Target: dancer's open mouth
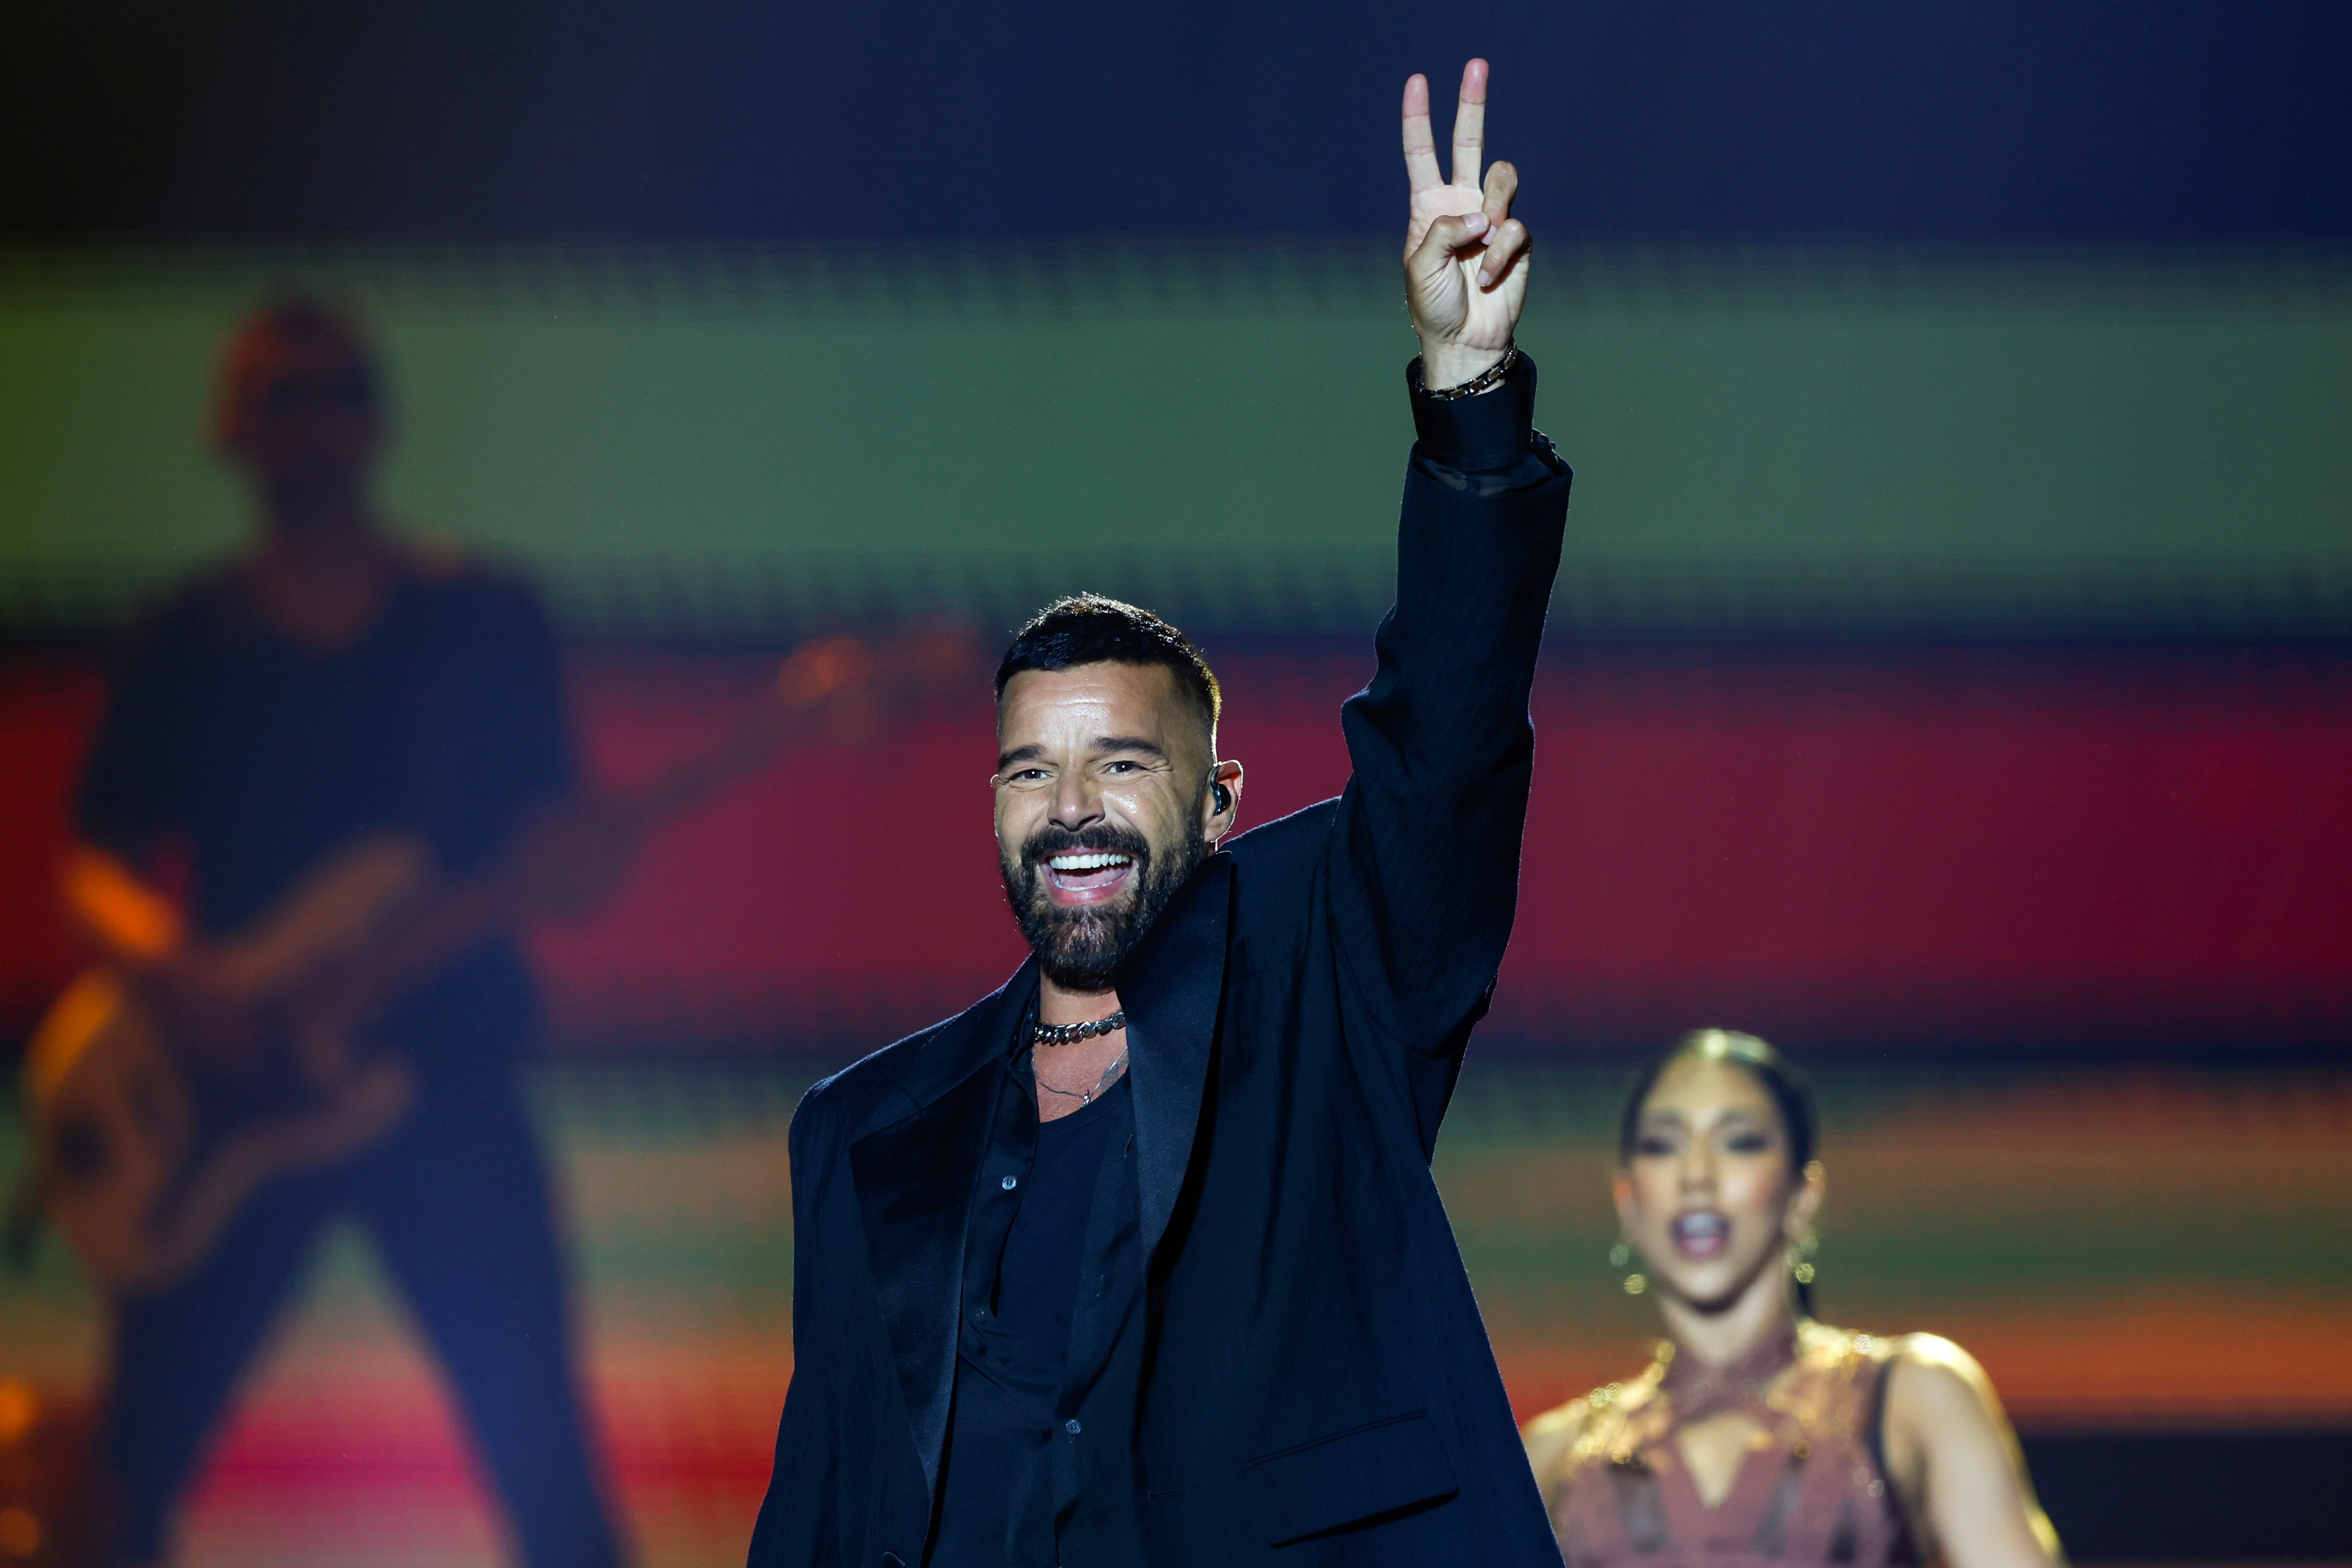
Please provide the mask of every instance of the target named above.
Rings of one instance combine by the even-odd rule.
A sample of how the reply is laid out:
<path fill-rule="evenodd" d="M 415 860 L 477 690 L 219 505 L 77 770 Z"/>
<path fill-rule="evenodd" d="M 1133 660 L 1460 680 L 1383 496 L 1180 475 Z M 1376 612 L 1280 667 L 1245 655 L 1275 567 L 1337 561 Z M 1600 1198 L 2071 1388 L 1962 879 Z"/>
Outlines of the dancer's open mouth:
<path fill-rule="evenodd" d="M 1693 1210 L 1676 1215 L 1669 1229 L 1677 1254 L 1693 1260 L 1717 1258 L 1727 1247 L 1731 1229 L 1727 1217 L 1717 1211 Z"/>

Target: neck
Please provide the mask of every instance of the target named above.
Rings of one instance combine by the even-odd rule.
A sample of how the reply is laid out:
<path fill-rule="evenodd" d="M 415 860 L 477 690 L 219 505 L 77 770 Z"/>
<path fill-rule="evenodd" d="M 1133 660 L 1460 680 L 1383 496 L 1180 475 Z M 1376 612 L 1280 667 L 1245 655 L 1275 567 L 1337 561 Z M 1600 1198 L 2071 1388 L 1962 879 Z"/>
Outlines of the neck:
<path fill-rule="evenodd" d="M 249 579 L 263 617 L 282 633 L 314 649 L 330 650 L 347 646 L 374 623 L 400 571 L 401 551 L 363 508 L 328 514 L 308 513 L 295 525 L 276 511 L 252 560 Z"/>
<path fill-rule="evenodd" d="M 355 488 L 339 485 L 326 488 L 289 485 L 266 485 L 262 498 L 268 549 L 294 563 L 331 566 L 351 559 L 382 552 L 387 546 L 385 536 L 364 496 Z"/>
<path fill-rule="evenodd" d="M 1039 1023 L 1057 1026 L 1105 1019 L 1121 1008 L 1116 990 L 1079 991 L 1063 987 L 1050 977 L 1040 974 Z"/>
<path fill-rule="evenodd" d="M 1033 1049 L 1032 1063 L 1037 1084 L 1035 1100 L 1040 1121 L 1051 1121 L 1076 1111 L 1088 1098 L 1108 1088 L 1124 1072 L 1120 1064 L 1128 1048 L 1126 1031 L 1120 1030 L 1055 1046 L 1038 1045 Z M 1038 1022 L 1051 1026 L 1100 1021 L 1120 1010 L 1115 991 L 1073 991 L 1041 975 Z"/>
<path fill-rule="evenodd" d="M 1784 1339 L 1794 1332 L 1797 1318 L 1790 1289 L 1780 1269 L 1769 1267 L 1727 1307 L 1708 1310 L 1666 1293 L 1660 1296 L 1661 1311 L 1678 1356 L 1691 1356 L 1706 1366 L 1717 1367 L 1735 1363 L 1770 1340 Z"/>

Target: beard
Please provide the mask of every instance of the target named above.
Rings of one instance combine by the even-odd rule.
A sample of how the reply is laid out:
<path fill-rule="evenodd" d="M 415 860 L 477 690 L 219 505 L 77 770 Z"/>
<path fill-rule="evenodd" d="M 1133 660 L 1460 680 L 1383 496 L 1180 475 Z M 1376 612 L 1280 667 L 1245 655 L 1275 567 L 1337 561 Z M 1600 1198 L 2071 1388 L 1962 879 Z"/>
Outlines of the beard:
<path fill-rule="evenodd" d="M 1158 918 L 1208 854 L 1208 846 L 1197 837 L 1182 841 L 1160 856 L 1135 829 L 1098 822 L 1076 831 L 1048 825 L 1024 843 L 1017 854 L 1001 853 L 1001 866 L 1008 900 L 1023 932 L 1045 973 L 1056 984 L 1072 991 L 1098 992 L 1109 989 L 1117 969 L 1145 938 Z M 1074 907 L 1056 905 L 1046 884 L 1046 862 L 1056 855 L 1091 852 L 1115 853 L 1128 857 L 1133 864 L 1129 894 L 1113 904 Z"/>

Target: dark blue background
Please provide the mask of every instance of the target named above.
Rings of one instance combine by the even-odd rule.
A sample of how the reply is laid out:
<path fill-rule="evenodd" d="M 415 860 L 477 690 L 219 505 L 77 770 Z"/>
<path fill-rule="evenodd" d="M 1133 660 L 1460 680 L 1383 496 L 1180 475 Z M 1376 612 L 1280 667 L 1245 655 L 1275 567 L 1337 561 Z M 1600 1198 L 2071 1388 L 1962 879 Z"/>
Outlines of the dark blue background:
<path fill-rule="evenodd" d="M 1386 230 L 1400 210 L 1393 111 L 1402 78 L 1426 68 L 1447 92 L 1463 57 L 1483 51 L 1497 68 L 1494 147 L 1525 165 L 1546 237 L 1793 236 L 1917 240 L 2311 240 L 2352 235 L 2352 5 L 2305 4 L 1494 4 L 747 5 L 739 0 L 100 0 L 16 8 L 0 49 L 0 228 L 17 236 L 100 233 L 449 237 L 826 237 L 852 247 L 908 237 Z"/>

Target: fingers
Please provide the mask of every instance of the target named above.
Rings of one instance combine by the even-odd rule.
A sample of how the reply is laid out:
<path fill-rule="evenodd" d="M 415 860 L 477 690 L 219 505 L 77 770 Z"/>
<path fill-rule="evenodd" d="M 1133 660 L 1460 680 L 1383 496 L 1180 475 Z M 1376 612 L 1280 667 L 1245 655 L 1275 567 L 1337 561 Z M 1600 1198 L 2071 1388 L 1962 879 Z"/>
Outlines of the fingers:
<path fill-rule="evenodd" d="M 1507 162 L 1498 161 L 1487 171 L 1482 199 L 1482 207 L 1490 222 L 1499 226 L 1507 218 L 1518 187 L 1518 178 L 1515 165 Z"/>
<path fill-rule="evenodd" d="M 1402 142 L 1411 190 L 1416 192 L 1434 188 L 1444 183 L 1435 153 L 1431 119 L 1428 84 L 1425 77 L 1415 73 L 1405 84 L 1402 109 Z"/>
<path fill-rule="evenodd" d="M 1490 225 L 1484 252 L 1478 259 L 1475 281 L 1480 289 L 1491 289 L 1503 280 L 1529 247 L 1530 237 L 1525 224 L 1508 216 L 1519 184 L 1515 166 L 1507 162 L 1496 162 L 1488 172 L 1482 201 L 1482 214 Z"/>
<path fill-rule="evenodd" d="M 1488 63 L 1484 58 L 1473 58 L 1465 66 L 1453 137 L 1454 166 L 1453 184 L 1468 190 L 1479 189 L 1484 143 L 1484 121 L 1489 70 Z"/>
<path fill-rule="evenodd" d="M 1483 289 L 1500 284 L 1531 250 L 1531 236 L 1524 223 L 1510 218 L 1496 226 L 1482 212 L 1436 219 L 1409 261 L 1409 271 L 1417 278 L 1429 279 L 1457 259 L 1476 261 L 1476 284 Z"/>
<path fill-rule="evenodd" d="M 1531 237 L 1524 224 L 1513 218 L 1502 224 L 1493 231 L 1493 237 L 1477 261 L 1476 284 L 1482 289 L 1493 289 L 1507 279 L 1514 266 L 1521 264 L 1531 249 Z"/>
<path fill-rule="evenodd" d="M 1408 272 L 1416 279 L 1426 279 L 1436 276 L 1454 263 L 1461 254 L 1478 246 L 1492 227 L 1482 212 L 1468 215 L 1443 216 L 1433 221 L 1419 247 L 1413 252 L 1408 262 Z"/>

